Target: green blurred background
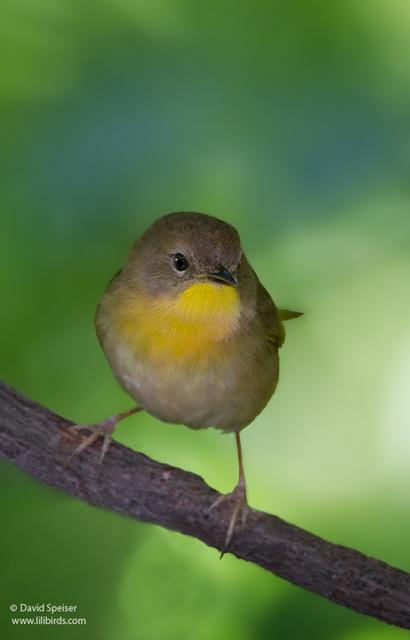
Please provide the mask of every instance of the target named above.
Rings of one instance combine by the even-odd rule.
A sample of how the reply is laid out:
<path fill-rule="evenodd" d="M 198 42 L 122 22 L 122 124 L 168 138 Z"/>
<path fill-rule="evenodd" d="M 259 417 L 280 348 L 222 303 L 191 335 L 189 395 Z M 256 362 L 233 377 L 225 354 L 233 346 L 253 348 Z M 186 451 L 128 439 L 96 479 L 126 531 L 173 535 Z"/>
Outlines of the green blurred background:
<path fill-rule="evenodd" d="M 249 259 L 279 305 L 306 311 L 303 319 L 288 326 L 280 385 L 268 408 L 243 435 L 251 505 L 410 571 L 410 424 L 410 179 L 410 6 L 407 0 L 275 2 L 152 0 L 3 0 L 0 11 L 1 188 L 0 192 L 1 378 L 73 421 L 95 421 L 131 406 L 131 400 L 118 388 L 97 345 L 93 327 L 94 308 L 107 281 L 121 265 L 132 241 L 155 217 L 172 210 L 203 210 L 225 219 L 239 228 Z M 337 606 L 228 555 L 220 563 L 217 552 L 192 539 L 92 508 L 38 483 L 4 462 L 0 467 L 1 508 L 0 632 L 1 638 L 95 638 L 103 640 L 260 640 L 271 639 L 399 640 L 408 634 Z M 119 426 L 118 440 L 157 459 L 194 471 L 220 490 L 229 491 L 237 478 L 234 441 L 211 430 L 200 433 L 138 415 Z M 87 617 L 87 627 L 11 627 L 10 602 L 78 604 L 78 615 Z"/>

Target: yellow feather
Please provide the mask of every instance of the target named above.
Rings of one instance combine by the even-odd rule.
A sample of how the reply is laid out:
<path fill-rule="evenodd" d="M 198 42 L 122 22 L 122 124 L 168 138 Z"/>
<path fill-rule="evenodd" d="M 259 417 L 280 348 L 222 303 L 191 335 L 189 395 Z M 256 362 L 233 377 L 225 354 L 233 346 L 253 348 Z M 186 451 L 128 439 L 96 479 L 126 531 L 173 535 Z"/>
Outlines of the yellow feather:
<path fill-rule="evenodd" d="M 131 349 L 144 352 L 148 355 L 158 358 L 171 356 L 178 357 L 204 358 L 221 340 L 230 336 L 237 327 L 240 311 L 240 298 L 237 291 L 234 287 L 210 283 L 198 283 L 191 286 L 176 297 L 135 297 L 119 301 L 114 306 L 118 321 L 118 329 L 126 343 Z"/>

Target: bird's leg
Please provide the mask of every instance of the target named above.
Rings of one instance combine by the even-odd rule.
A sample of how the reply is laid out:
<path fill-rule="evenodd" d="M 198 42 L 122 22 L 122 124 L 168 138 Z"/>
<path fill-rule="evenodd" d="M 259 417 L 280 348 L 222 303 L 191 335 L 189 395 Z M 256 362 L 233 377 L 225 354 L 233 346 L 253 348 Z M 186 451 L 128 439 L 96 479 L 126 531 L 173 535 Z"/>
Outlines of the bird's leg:
<path fill-rule="evenodd" d="M 99 423 L 93 424 L 77 424 L 68 428 L 68 431 L 79 431 L 84 430 L 91 431 L 91 434 L 79 445 L 73 450 L 67 459 L 64 466 L 68 465 L 74 457 L 83 451 L 91 445 L 101 436 L 103 440 L 99 462 L 102 463 L 105 455 L 108 450 L 112 440 L 112 435 L 114 432 L 118 422 L 134 414 L 143 410 L 141 407 L 135 407 L 127 411 L 117 414 L 106 419 Z"/>
<path fill-rule="evenodd" d="M 226 535 L 223 548 L 220 557 L 222 558 L 228 547 L 233 537 L 238 520 L 240 518 L 240 523 L 243 527 L 245 524 L 248 512 L 248 506 L 246 492 L 246 484 L 244 472 L 240 433 L 236 431 L 235 435 L 239 470 L 239 475 L 238 482 L 233 491 L 228 494 L 219 496 L 210 507 L 209 511 L 215 508 L 225 500 L 229 500 L 233 501 L 234 505 Z"/>

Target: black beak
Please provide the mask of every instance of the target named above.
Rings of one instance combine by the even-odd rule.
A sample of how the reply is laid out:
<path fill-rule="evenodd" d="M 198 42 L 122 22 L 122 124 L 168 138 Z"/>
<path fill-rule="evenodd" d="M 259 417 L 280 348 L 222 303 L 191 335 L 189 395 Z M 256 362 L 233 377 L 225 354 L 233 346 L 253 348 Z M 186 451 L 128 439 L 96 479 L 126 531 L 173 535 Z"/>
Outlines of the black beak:
<path fill-rule="evenodd" d="M 233 286 L 237 286 L 237 280 L 225 267 L 221 265 L 215 272 L 207 274 L 207 278 L 211 280 L 219 283 L 228 285 Z"/>

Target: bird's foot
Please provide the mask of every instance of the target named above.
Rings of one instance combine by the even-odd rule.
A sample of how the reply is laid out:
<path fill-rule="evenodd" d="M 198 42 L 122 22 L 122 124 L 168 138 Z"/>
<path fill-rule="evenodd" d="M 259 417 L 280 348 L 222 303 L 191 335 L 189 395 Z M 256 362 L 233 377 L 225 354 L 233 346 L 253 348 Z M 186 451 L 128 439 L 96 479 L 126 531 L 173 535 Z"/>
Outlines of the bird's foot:
<path fill-rule="evenodd" d="M 90 446 L 100 437 L 102 437 L 103 441 L 100 454 L 99 463 L 102 463 L 111 443 L 113 434 L 115 430 L 118 419 L 118 416 L 113 416 L 101 422 L 93 425 L 81 424 L 73 425 L 67 429 L 71 432 L 84 430 L 91 431 L 91 434 L 82 441 L 71 453 L 65 462 L 64 466 L 67 467 L 73 458 Z"/>
<path fill-rule="evenodd" d="M 209 509 L 209 512 L 218 507 L 223 501 L 228 501 L 233 503 L 233 508 L 225 538 L 224 545 L 221 552 L 220 559 L 226 552 L 238 527 L 245 527 L 247 517 L 249 510 L 246 494 L 246 486 L 244 482 L 240 481 L 231 493 L 219 496 L 212 504 Z"/>

